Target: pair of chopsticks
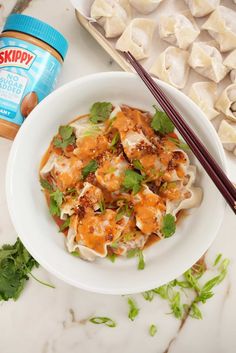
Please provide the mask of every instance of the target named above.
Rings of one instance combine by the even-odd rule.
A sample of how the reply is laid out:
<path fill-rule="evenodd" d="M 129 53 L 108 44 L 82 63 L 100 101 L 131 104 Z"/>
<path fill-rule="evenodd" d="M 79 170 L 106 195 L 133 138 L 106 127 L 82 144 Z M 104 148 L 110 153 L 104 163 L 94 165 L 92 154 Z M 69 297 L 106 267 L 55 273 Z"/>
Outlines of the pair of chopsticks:
<path fill-rule="evenodd" d="M 188 125 L 184 119 L 177 111 L 170 101 L 166 96 L 162 90 L 158 85 L 147 72 L 138 62 L 133 56 L 130 52 L 124 52 L 125 57 L 130 63 L 140 77 L 143 81 L 164 111 L 169 117 L 177 129 L 192 151 L 216 186 L 231 208 L 236 215 L 236 189 L 224 172 L 215 160 L 207 150 L 201 141 L 193 131 Z"/>

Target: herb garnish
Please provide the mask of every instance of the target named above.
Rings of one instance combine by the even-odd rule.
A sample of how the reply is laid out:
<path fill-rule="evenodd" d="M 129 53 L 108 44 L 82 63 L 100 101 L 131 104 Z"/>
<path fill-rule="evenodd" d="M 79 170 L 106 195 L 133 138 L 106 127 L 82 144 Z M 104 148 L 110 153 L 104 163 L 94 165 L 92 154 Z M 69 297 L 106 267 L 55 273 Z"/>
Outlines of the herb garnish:
<path fill-rule="evenodd" d="M 168 137 L 168 141 L 169 140 L 174 143 L 175 143 L 176 146 L 181 149 L 185 151 L 189 151 L 190 149 L 188 145 L 184 142 L 178 139 L 172 138 L 173 137 Z"/>
<path fill-rule="evenodd" d="M 164 237 L 166 238 L 170 237 L 175 233 L 176 227 L 175 220 L 174 216 L 170 214 L 167 214 L 163 216 L 161 231 Z"/>
<path fill-rule="evenodd" d="M 136 160 L 138 159 L 134 160 L 133 159 L 132 163 L 135 169 L 136 169 L 142 172 L 144 169 L 143 165 L 141 164 L 140 160 Z"/>
<path fill-rule="evenodd" d="M 107 326 L 112 328 L 116 327 L 116 322 L 113 320 L 107 317 L 94 317 L 89 320 L 89 321 L 94 324 L 103 324 Z"/>
<path fill-rule="evenodd" d="M 60 227 L 60 232 L 63 232 L 65 229 L 69 227 L 70 223 L 70 218 L 68 217 L 63 223 Z"/>
<path fill-rule="evenodd" d="M 116 132 L 110 144 L 110 148 L 113 150 L 115 147 L 115 146 L 120 139 L 120 136 L 118 132 Z"/>
<path fill-rule="evenodd" d="M 124 180 L 122 184 L 127 190 L 132 190 L 133 194 L 137 194 L 140 191 L 142 182 L 143 182 L 144 178 L 143 176 L 132 170 L 126 170 L 125 172 L 125 176 Z"/>
<path fill-rule="evenodd" d="M 138 248 L 133 248 L 135 249 L 132 249 L 128 251 L 127 252 L 127 258 L 132 258 L 137 256 L 139 261 L 138 262 L 138 270 L 143 270 L 145 267 L 145 263 L 143 254 L 142 250 Z"/>
<path fill-rule="evenodd" d="M 60 216 L 60 208 L 62 204 L 63 200 L 63 194 L 59 189 L 55 189 L 57 190 L 51 193 L 50 194 L 50 198 L 49 209 L 50 213 L 54 216 Z"/>
<path fill-rule="evenodd" d="M 152 324 L 149 329 L 149 332 L 150 336 L 153 336 L 151 337 L 155 336 L 156 332 L 157 334 L 157 329 L 156 325 Z"/>
<path fill-rule="evenodd" d="M 75 142 L 75 138 L 76 140 L 72 127 L 68 125 L 64 126 L 61 126 L 59 129 L 59 137 L 55 137 L 53 140 L 53 143 L 55 147 L 64 149 L 65 148 L 69 145 L 73 145 Z"/>
<path fill-rule="evenodd" d="M 120 221 L 123 217 L 123 216 L 130 217 L 133 211 L 133 208 L 127 203 L 125 203 L 121 206 L 120 206 L 117 212 L 115 220 L 116 220 L 116 222 Z"/>
<path fill-rule="evenodd" d="M 106 208 L 104 199 L 102 199 L 98 202 L 100 211 L 103 215 L 105 212 Z"/>
<path fill-rule="evenodd" d="M 112 104 L 108 102 L 95 102 L 90 109 L 90 121 L 95 124 L 100 123 L 98 122 L 103 122 L 108 119 L 112 111 Z"/>
<path fill-rule="evenodd" d="M 130 320 L 134 321 L 134 320 L 137 316 L 139 313 L 139 308 L 138 308 L 136 303 L 133 298 L 128 298 L 129 311 L 128 316 Z"/>
<path fill-rule="evenodd" d="M 54 190 L 53 185 L 50 184 L 46 179 L 40 178 L 40 183 L 43 189 L 45 189 L 51 192 Z"/>
<path fill-rule="evenodd" d="M 116 258 L 117 255 L 114 253 L 109 253 L 108 252 L 107 257 L 113 264 L 115 262 Z"/>
<path fill-rule="evenodd" d="M 10 299 L 17 300 L 25 286 L 26 282 L 29 278 L 30 275 L 36 280 L 42 284 L 52 287 L 54 287 L 37 279 L 31 272 L 33 268 L 39 266 L 35 259 L 31 256 L 22 243 L 18 237 L 14 245 L 3 245 L 0 249 L 0 300 L 6 301 Z"/>
<path fill-rule="evenodd" d="M 82 173 L 83 179 L 86 179 L 89 174 L 92 173 L 96 172 L 96 171 L 98 168 L 98 164 L 96 160 L 92 160 L 82 169 Z"/>
<path fill-rule="evenodd" d="M 155 131 L 165 135 L 174 131 L 175 128 L 174 125 L 170 119 L 165 112 L 159 111 L 157 107 L 156 106 L 152 106 L 154 107 L 156 111 L 152 119 L 151 126 L 154 130 Z"/>

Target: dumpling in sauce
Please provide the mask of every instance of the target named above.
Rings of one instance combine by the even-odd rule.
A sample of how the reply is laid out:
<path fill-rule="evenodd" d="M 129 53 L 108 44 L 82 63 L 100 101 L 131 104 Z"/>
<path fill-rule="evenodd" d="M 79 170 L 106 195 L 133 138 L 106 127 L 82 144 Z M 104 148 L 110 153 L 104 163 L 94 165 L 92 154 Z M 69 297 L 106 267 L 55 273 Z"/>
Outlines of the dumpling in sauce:
<path fill-rule="evenodd" d="M 152 12 L 157 9 L 158 5 L 164 0 L 129 0 L 130 4 L 139 12 L 143 14 L 148 14 Z"/>
<path fill-rule="evenodd" d="M 95 0 L 91 7 L 91 17 L 97 21 L 104 29 L 106 38 L 113 38 L 117 37 L 121 35 L 125 29 L 129 21 L 130 15 L 130 8 L 128 0 Z"/>
<path fill-rule="evenodd" d="M 219 6 L 210 16 L 207 21 L 203 24 L 202 29 L 206 29 L 209 33 L 218 43 L 220 47 L 220 52 L 225 52 L 236 48 L 236 12 L 228 8 L 223 6 Z"/>
<path fill-rule="evenodd" d="M 197 42 L 193 44 L 189 59 L 189 65 L 197 72 L 203 76 L 208 78 L 212 80 L 217 83 L 221 81 L 226 75 L 228 71 L 227 67 L 223 64 L 223 60 L 221 55 L 218 49 L 214 46 L 207 42 Z"/>
<path fill-rule="evenodd" d="M 236 156 L 236 125 L 233 126 L 233 125 L 229 123 L 225 120 L 222 120 L 218 132 L 219 137 L 222 143 L 224 148 L 229 151 L 234 153 Z"/>
<path fill-rule="evenodd" d="M 216 9 L 216 7 L 220 4 L 220 0 L 185 0 L 185 1 L 191 12 L 194 17 L 202 17 L 207 15 Z"/>
<path fill-rule="evenodd" d="M 130 51 L 133 56 L 138 60 L 140 60 L 148 57 L 155 28 L 155 21 L 148 19 L 137 18 L 132 20 L 121 36 L 118 40 L 116 44 L 116 49 L 123 51 Z"/>
<path fill-rule="evenodd" d="M 182 49 L 187 49 L 192 42 L 196 39 L 200 32 L 196 24 L 193 19 L 189 16 L 182 14 L 176 14 L 168 16 L 161 16 L 159 24 L 159 30 L 160 38 L 172 44 L 177 46 Z"/>
<path fill-rule="evenodd" d="M 226 67 L 228 67 L 229 70 L 231 70 L 230 73 L 230 78 L 233 83 L 236 83 L 236 49 L 235 49 L 225 58 L 224 62 L 223 62 Z"/>
<path fill-rule="evenodd" d="M 236 121 L 236 83 L 229 85 L 222 93 L 216 103 L 216 108 L 223 113 L 230 119 L 233 121 Z"/>
<path fill-rule="evenodd" d="M 201 109 L 205 114 L 209 120 L 210 120 L 216 117 L 219 113 L 214 107 L 217 97 L 217 87 L 216 83 L 212 82 L 197 82 L 193 84 L 192 84 L 191 88 L 189 92 L 189 96 Z"/>
<path fill-rule="evenodd" d="M 153 65 L 150 70 L 151 74 L 156 76 L 162 80 L 172 85 L 177 88 L 181 89 L 184 88 L 188 78 L 189 70 L 188 61 L 189 55 L 187 51 L 171 46 L 164 51 L 164 52 L 160 54 L 156 61 Z"/>

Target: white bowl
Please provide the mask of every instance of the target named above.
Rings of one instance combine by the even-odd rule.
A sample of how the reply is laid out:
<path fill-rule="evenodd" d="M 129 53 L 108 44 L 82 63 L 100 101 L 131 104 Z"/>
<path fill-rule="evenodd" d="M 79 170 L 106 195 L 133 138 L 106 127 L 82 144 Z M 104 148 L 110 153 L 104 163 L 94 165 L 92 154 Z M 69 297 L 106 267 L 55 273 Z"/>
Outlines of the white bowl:
<path fill-rule="evenodd" d="M 86 262 L 69 254 L 65 248 L 63 235 L 59 233 L 56 225 L 49 214 L 48 208 L 38 180 L 38 174 L 40 161 L 52 138 L 61 124 L 66 124 L 77 116 L 88 112 L 92 103 L 98 101 L 107 101 L 126 104 L 151 111 L 155 100 L 139 78 L 135 74 L 119 72 L 112 73 L 102 73 L 84 77 L 65 85 L 50 95 L 34 109 L 21 128 L 12 146 L 7 169 L 6 184 L 8 206 L 12 220 L 16 230 L 27 249 L 43 267 L 56 276 L 70 284 L 89 291 L 112 294 L 125 294 L 146 291 L 164 284 L 177 277 L 194 264 L 210 246 L 216 236 L 224 215 L 225 202 L 205 172 L 193 157 L 194 161 L 198 166 L 199 173 L 197 184 L 201 186 L 204 192 L 204 197 L 201 206 L 190 211 L 188 216 L 178 225 L 176 234 L 170 238 L 161 241 L 144 251 L 146 266 L 144 270 L 137 270 L 137 259 L 118 259 L 114 264 L 105 258 L 92 263 Z M 181 92 L 165 83 L 158 81 L 160 85 L 186 119 L 189 124 L 207 146 L 209 150 L 225 170 L 225 161 L 223 149 L 215 131 L 211 124 L 195 104 Z"/>

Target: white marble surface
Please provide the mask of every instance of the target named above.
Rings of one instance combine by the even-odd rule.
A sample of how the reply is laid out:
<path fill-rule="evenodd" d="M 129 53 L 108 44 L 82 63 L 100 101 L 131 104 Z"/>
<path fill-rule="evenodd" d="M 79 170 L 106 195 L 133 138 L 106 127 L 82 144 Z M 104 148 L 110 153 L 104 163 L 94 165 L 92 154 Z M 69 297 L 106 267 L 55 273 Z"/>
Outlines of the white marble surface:
<path fill-rule="evenodd" d="M 167 304 L 157 297 L 152 303 L 144 301 L 141 295 L 134 296 L 141 308 L 140 313 L 136 320 L 132 323 L 127 316 L 127 301 L 126 297 L 98 295 L 76 289 L 60 281 L 41 268 L 35 271 L 35 275 L 54 284 L 57 289 L 52 289 L 42 286 L 33 280 L 29 281 L 24 292 L 17 302 L 0 302 L 0 353 L 75 353 L 79 352 L 88 353 L 95 351 L 99 353 L 132 353 L 136 352 L 159 353 L 167 352 L 172 353 L 236 353 L 236 281 L 235 277 L 236 269 L 236 220 L 231 211 L 227 209 L 224 221 L 217 238 L 207 254 L 207 260 L 211 261 L 219 251 L 231 259 L 228 278 L 215 290 L 215 295 L 206 305 L 201 307 L 204 319 L 200 320 L 187 319 L 182 329 L 178 332 L 180 322 L 170 315 L 166 315 L 169 311 Z M 60 85 L 80 76 L 99 71 L 120 70 L 103 51 L 77 23 L 74 16 L 74 12 L 68 0 L 33 0 L 24 13 L 36 16 L 48 22 L 60 30 L 68 39 L 70 43 L 70 48 L 59 83 Z M 4 186 L 5 170 L 11 142 L 0 138 L 0 244 L 15 241 L 16 235 L 7 211 Z M 90 324 L 87 319 L 93 315 L 102 316 L 108 316 L 117 321 L 118 325 L 115 329 Z M 229 170 L 232 180 L 236 181 L 236 174 L 235 161 L 228 156 Z M 15 2 L 11 0 L 0 1 L 6 7 L 0 10 L 0 16 L 6 14 Z M 151 323 L 157 324 L 158 332 L 155 337 L 149 337 L 148 328 Z M 208 222 L 214 222 L 214 205 L 211 205 L 213 210 L 212 217 Z"/>

